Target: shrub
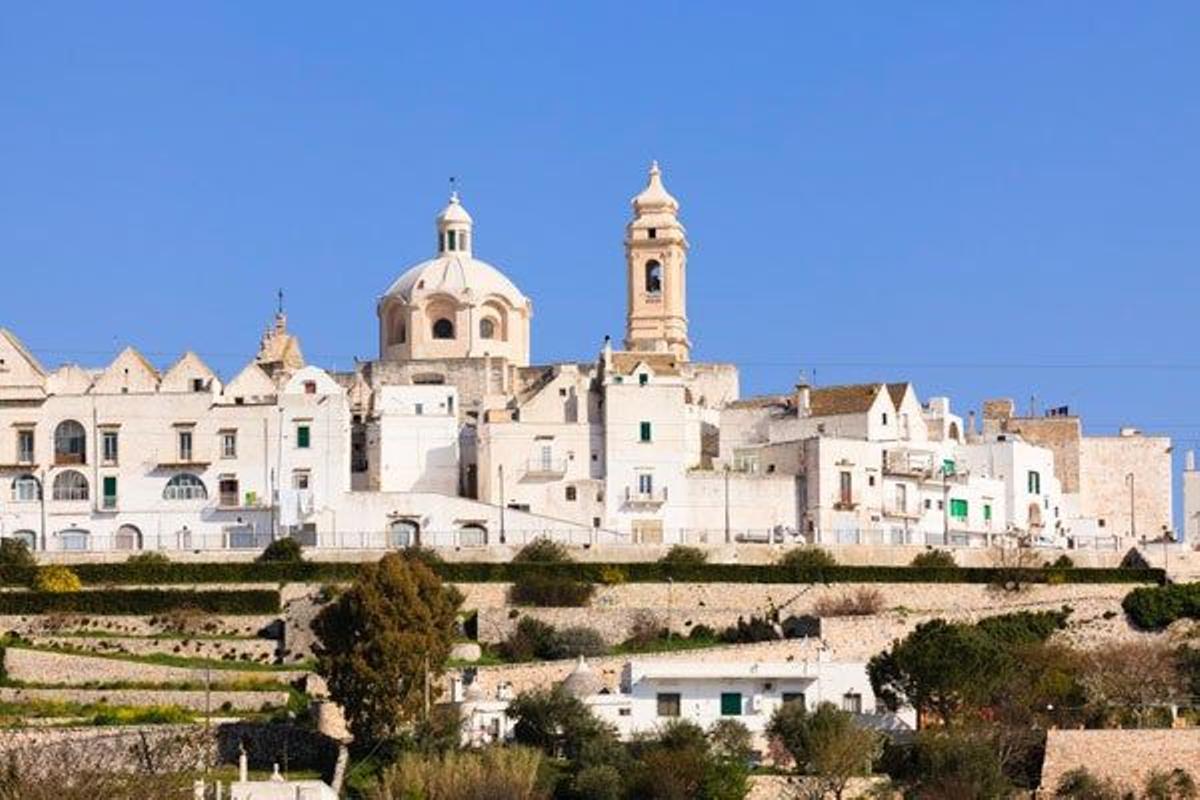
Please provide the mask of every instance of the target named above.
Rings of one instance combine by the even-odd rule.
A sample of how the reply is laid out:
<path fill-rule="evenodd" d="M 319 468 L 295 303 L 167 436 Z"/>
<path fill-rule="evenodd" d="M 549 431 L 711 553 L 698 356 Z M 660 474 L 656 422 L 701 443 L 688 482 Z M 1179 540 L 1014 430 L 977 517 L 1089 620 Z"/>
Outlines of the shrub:
<path fill-rule="evenodd" d="M 814 606 L 814 613 L 819 617 L 858 616 L 870 616 L 880 613 L 884 607 L 884 595 L 876 588 L 861 587 L 852 594 L 844 594 L 836 598 L 827 596 L 819 599 Z"/>
<path fill-rule="evenodd" d="M 272 541 L 257 558 L 257 562 L 264 563 L 277 562 L 294 563 L 303 561 L 302 547 L 298 541 L 291 537 L 285 537 Z"/>
<path fill-rule="evenodd" d="M 740 616 L 735 625 L 725 628 L 720 635 L 720 640 L 726 643 L 735 644 L 744 644 L 777 640 L 782 638 L 781 630 L 777 629 L 776 624 L 765 617 L 754 615 L 748 621 Z"/>
<path fill-rule="evenodd" d="M 1081 767 L 1069 771 L 1063 774 L 1054 790 L 1054 797 L 1066 800 L 1121 800 L 1123 793 L 1111 780 L 1103 780 L 1093 774 L 1085 768 Z"/>
<path fill-rule="evenodd" d="M 193 608 L 212 613 L 235 615 L 243 614 L 254 615 L 279 613 L 279 595 L 277 591 L 265 590 L 212 590 L 208 591 L 137 589 L 113 589 L 64 593 L 29 591 L 0 592 L 0 615 L 44 614 L 58 612 L 90 613 L 100 615 L 150 615 L 183 608 Z"/>
<path fill-rule="evenodd" d="M 688 636 L 689 639 L 697 641 L 715 641 L 717 638 L 717 632 L 710 626 L 703 624 L 697 624 L 690 629 Z"/>
<path fill-rule="evenodd" d="M 820 570 L 837 566 L 836 559 L 827 551 L 821 548 L 813 546 L 804 546 L 787 551 L 778 560 L 778 565 L 792 570 Z"/>
<path fill-rule="evenodd" d="M 540 572 L 527 572 L 518 576 L 510 590 L 510 599 L 513 604 L 540 607 L 582 607 L 588 605 L 595 589 L 593 584 L 583 582 L 566 575 Z"/>
<path fill-rule="evenodd" d="M 1122 601 L 1122 607 L 1136 626 L 1146 630 L 1159 630 L 1182 618 L 1200 619 L 1200 583 L 1191 583 L 1139 588 L 1130 592 Z"/>
<path fill-rule="evenodd" d="M 707 563 L 708 554 L 699 548 L 676 544 L 670 548 L 668 552 L 658 560 L 658 563 L 668 565 L 697 566 Z"/>
<path fill-rule="evenodd" d="M 595 657 L 607 653 L 609 649 L 602 635 L 596 629 L 584 626 L 575 626 L 558 631 L 553 640 L 550 658 L 564 659 L 582 656 L 587 657 Z"/>
<path fill-rule="evenodd" d="M 539 773 L 543 764 L 542 754 L 534 749 L 522 747 L 490 747 L 479 751 L 448 752 L 440 756 L 406 752 L 394 763 L 384 769 L 377 780 L 365 793 L 367 800 L 390 800 L 394 798 L 421 798 L 425 800 L 461 800 L 465 798 L 496 798 L 500 800 L 543 800 L 548 794 L 539 786 Z"/>
<path fill-rule="evenodd" d="M 666 638 L 667 630 L 660 619 L 650 611 L 641 610 L 635 615 L 628 631 L 627 637 L 622 644 L 623 649 L 635 651 L 647 649 Z"/>
<path fill-rule="evenodd" d="M 171 563 L 167 555 L 156 551 L 144 551 L 129 556 L 126 560 L 126 564 L 152 566 L 163 566 Z"/>
<path fill-rule="evenodd" d="M 546 538 L 538 538 L 523 547 L 512 558 L 512 563 L 569 563 L 573 561 L 565 545 Z"/>
<path fill-rule="evenodd" d="M 1048 564 L 1047 566 L 1052 569 L 1071 569 L 1075 568 L 1075 564 L 1071 558 L 1065 554 L 1061 554 L 1054 562 Z"/>
<path fill-rule="evenodd" d="M 434 548 L 422 546 L 412 546 L 400 550 L 401 555 L 407 559 L 418 561 L 433 569 L 444 563 L 444 560 L 438 551 Z"/>
<path fill-rule="evenodd" d="M 628 582 L 628 577 L 624 569 L 616 565 L 601 565 L 599 573 L 599 582 L 604 585 L 609 586 L 620 585 Z"/>
<path fill-rule="evenodd" d="M 1169 771 L 1155 769 L 1147 776 L 1144 787 L 1144 797 L 1148 800 L 1194 800 L 1198 795 L 1196 782 L 1187 771 L 1178 768 Z"/>
<path fill-rule="evenodd" d="M 0 539 L 0 566 L 9 567 L 35 567 L 36 561 L 25 542 L 19 539 L 5 537 Z"/>
<path fill-rule="evenodd" d="M 502 658 L 512 661 L 527 661 L 553 658 L 557 647 L 557 631 L 553 626 L 535 618 L 527 616 L 521 619 L 512 633 L 496 647 Z"/>
<path fill-rule="evenodd" d="M 957 566 L 953 554 L 947 551 L 938 549 L 933 549 L 919 554 L 913 558 L 910 565 L 915 568 L 953 568 Z"/>
<path fill-rule="evenodd" d="M 605 764 L 600 764 L 586 767 L 579 772 L 572 781 L 572 796 L 582 800 L 621 800 L 624 796 L 624 781 L 621 772 L 615 767 Z"/>
<path fill-rule="evenodd" d="M 38 569 L 33 587 L 36 591 L 51 593 L 71 593 L 81 591 L 82 583 L 79 578 L 69 567 L 62 565 L 48 565 Z"/>

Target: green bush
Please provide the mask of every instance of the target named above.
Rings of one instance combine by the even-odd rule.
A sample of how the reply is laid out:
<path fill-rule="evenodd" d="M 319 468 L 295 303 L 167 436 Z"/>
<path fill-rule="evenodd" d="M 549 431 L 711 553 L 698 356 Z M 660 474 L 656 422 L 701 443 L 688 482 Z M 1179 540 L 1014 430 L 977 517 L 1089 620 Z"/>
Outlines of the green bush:
<path fill-rule="evenodd" d="M 525 616 L 519 621 L 514 631 L 504 640 L 497 645 L 497 650 L 502 657 L 510 661 L 519 662 L 552 658 L 557 646 L 557 632 L 554 626 L 532 617 Z"/>
<path fill-rule="evenodd" d="M 821 548 L 813 546 L 804 546 L 787 551 L 778 560 L 778 565 L 793 571 L 801 571 L 822 570 L 837 566 L 836 559 L 827 551 Z"/>
<path fill-rule="evenodd" d="M 63 565 L 48 565 L 38 569 L 33 584 L 33 589 L 40 592 L 51 593 L 71 593 L 80 591 L 83 583 L 70 567 Z"/>
<path fill-rule="evenodd" d="M 289 537 L 284 537 L 271 542 L 256 559 L 259 563 L 279 562 L 290 563 L 303 562 L 302 547 L 296 539 Z"/>
<path fill-rule="evenodd" d="M 114 589 L 65 593 L 26 591 L 0 592 L 0 615 L 18 615 L 60 612 L 87 613 L 101 615 L 120 615 L 127 614 L 146 615 L 190 608 L 213 613 L 236 615 L 262 615 L 279 613 L 279 595 L 277 591 L 261 590 L 219 590 L 203 591 L 140 589 L 118 590 Z"/>
<path fill-rule="evenodd" d="M 126 560 L 126 564 L 141 565 L 166 566 L 171 563 L 167 555 L 163 553 L 155 551 L 144 551 L 129 556 Z"/>
<path fill-rule="evenodd" d="M 22 540 L 7 537 L 0 539 L 0 566 L 7 567 L 19 567 L 30 568 L 35 566 L 36 562 L 26 543 Z"/>
<path fill-rule="evenodd" d="M 588 605 L 595 588 L 593 584 L 583 582 L 567 575 L 537 572 L 520 574 L 510 589 L 510 600 L 515 605 L 542 607 L 580 607 Z"/>
<path fill-rule="evenodd" d="M 609 650 L 608 646 L 603 637 L 596 629 L 584 626 L 573 626 L 557 632 L 554 638 L 551 658 L 564 659 L 582 656 L 591 658 L 606 654 Z"/>
<path fill-rule="evenodd" d="M 569 563 L 573 561 L 566 547 L 562 544 L 546 538 L 538 538 L 526 545 L 513 556 L 512 563 L 535 563 L 539 564 L 552 563 Z"/>
<path fill-rule="evenodd" d="M 1054 562 L 1046 564 L 1047 568 L 1056 569 L 1071 569 L 1075 568 L 1075 564 L 1071 558 L 1065 554 L 1061 554 Z"/>
<path fill-rule="evenodd" d="M 1063 800 L 1120 800 L 1125 794 L 1110 780 L 1102 779 L 1092 773 L 1085 768 L 1080 767 L 1071 770 L 1063 774 L 1054 790 L 1054 797 Z"/>
<path fill-rule="evenodd" d="M 954 568 L 957 566 L 953 554 L 947 551 L 938 549 L 934 549 L 919 554 L 912 559 L 911 566 L 915 568 Z"/>
<path fill-rule="evenodd" d="M 1122 606 L 1134 625 L 1145 630 L 1161 630 L 1177 620 L 1186 618 L 1193 619 L 1200 619 L 1200 583 L 1191 583 L 1139 588 L 1130 592 L 1122 601 Z"/>
<path fill-rule="evenodd" d="M 661 564 L 668 565 L 698 566 L 707 563 L 709 554 L 699 548 L 676 544 L 670 548 L 668 552 L 657 561 Z"/>
<path fill-rule="evenodd" d="M 530 573 L 566 576 L 586 583 L 661 583 L 669 577 L 677 582 L 778 584 L 785 583 L 913 583 L 990 584 L 995 582 L 999 568 L 917 568 L 906 566 L 834 566 L 815 568 L 796 568 L 778 565 L 724 564 L 681 565 L 652 562 L 613 564 L 591 563 L 509 563 L 457 562 L 437 564 L 432 568 L 443 580 L 456 583 L 513 582 Z M 352 581 L 363 568 L 360 562 L 299 562 L 217 563 L 180 562 L 164 564 L 130 563 L 84 563 L 72 567 L 85 585 L 225 584 L 248 583 L 335 583 Z M 1062 575 L 1071 584 L 1163 583 L 1163 570 L 1077 568 L 1069 570 L 1032 569 L 1023 571 L 1025 582 L 1046 582 L 1052 574 Z M 0 565 L 0 586 L 22 587 L 31 585 L 36 568 Z"/>

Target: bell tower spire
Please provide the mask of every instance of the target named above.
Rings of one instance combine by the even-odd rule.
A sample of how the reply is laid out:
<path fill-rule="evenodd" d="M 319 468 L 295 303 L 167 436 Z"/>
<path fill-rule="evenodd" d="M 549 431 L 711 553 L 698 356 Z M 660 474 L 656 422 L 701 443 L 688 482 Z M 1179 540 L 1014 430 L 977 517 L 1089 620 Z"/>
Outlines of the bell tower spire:
<path fill-rule="evenodd" d="M 633 218 L 627 226 L 625 241 L 628 305 L 625 347 L 631 351 L 671 352 L 681 361 L 689 360 L 691 343 L 688 338 L 686 304 L 686 264 L 689 245 L 684 228 L 678 218 L 679 203 L 664 187 L 658 162 L 651 163 L 647 187 L 632 200 Z"/>

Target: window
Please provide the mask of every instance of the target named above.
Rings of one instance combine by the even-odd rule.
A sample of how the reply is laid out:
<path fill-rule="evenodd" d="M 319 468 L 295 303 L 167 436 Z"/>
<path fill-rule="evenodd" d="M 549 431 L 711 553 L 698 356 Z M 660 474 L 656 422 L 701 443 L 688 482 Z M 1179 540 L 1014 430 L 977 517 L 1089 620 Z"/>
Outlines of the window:
<path fill-rule="evenodd" d="M 102 477 L 102 507 L 105 509 L 115 509 L 117 505 L 117 476 L 110 475 Z"/>
<path fill-rule="evenodd" d="M 414 414 L 419 416 L 423 414 L 423 403 L 414 403 Z"/>
<path fill-rule="evenodd" d="M 219 500 L 219 505 L 227 507 L 235 507 L 240 505 L 240 499 L 239 482 L 236 477 L 228 476 L 223 476 L 218 480 Z"/>
<path fill-rule="evenodd" d="M 805 703 L 805 697 L 804 693 L 794 692 L 784 692 L 782 695 L 782 702 L 785 704 L 795 702 L 800 704 L 803 706 Z"/>
<path fill-rule="evenodd" d="M 142 535 L 139 529 L 131 525 L 122 525 L 116 532 L 114 538 L 114 549 L 121 550 L 140 550 L 142 547 Z"/>
<path fill-rule="evenodd" d="M 888 424 L 889 420 L 887 412 L 883 412 L 881 416 L 882 418 L 882 424 L 886 426 Z"/>
<path fill-rule="evenodd" d="M 649 375 L 645 373 L 641 373 L 638 377 L 640 386 L 644 386 L 648 384 L 649 379 Z"/>
<path fill-rule="evenodd" d="M 1036 471 L 1029 471 L 1027 477 L 1027 486 L 1029 494 L 1040 494 L 1040 474 Z"/>
<path fill-rule="evenodd" d="M 65 420 L 55 428 L 54 440 L 55 454 L 54 463 L 59 465 L 68 464 L 86 464 L 86 432 L 81 424 L 73 420 Z"/>
<path fill-rule="evenodd" d="M 292 488 L 299 490 L 306 490 L 310 488 L 310 472 L 307 470 L 295 470 L 292 476 Z"/>
<path fill-rule="evenodd" d="M 601 527 L 601 517 L 592 517 L 592 527 L 597 529 Z"/>
<path fill-rule="evenodd" d="M 446 249 L 445 244 L 445 234 L 439 231 L 438 238 L 438 251 L 443 253 Z"/>
<path fill-rule="evenodd" d="M 315 395 L 317 392 L 317 383 L 314 381 L 305 381 L 303 384 L 304 393 L 308 395 Z"/>
<path fill-rule="evenodd" d="M 651 422 L 647 421 L 641 421 L 639 429 L 639 440 L 644 443 L 652 441 L 652 429 Z"/>
<path fill-rule="evenodd" d="M 932 501 L 929 499 L 925 499 L 924 502 L 924 507 L 927 511 L 928 510 L 932 508 Z"/>
<path fill-rule="evenodd" d="M 89 549 L 89 541 L 90 535 L 88 531 L 80 529 L 66 529 L 58 533 L 61 549 L 65 551 L 81 551 Z"/>
<path fill-rule="evenodd" d="M 311 441 L 311 430 L 309 424 L 299 424 L 296 429 L 296 447 L 300 449 L 309 449 Z"/>
<path fill-rule="evenodd" d="M 868 486 L 874 487 L 876 483 L 875 475 L 868 475 Z"/>
<path fill-rule="evenodd" d="M 942 464 L 942 471 L 944 476 L 952 476 L 956 474 L 956 462 L 952 459 L 945 459 Z"/>
<path fill-rule="evenodd" d="M 850 505 L 852 502 L 852 474 L 848 471 L 841 471 L 839 477 L 840 481 L 839 490 L 839 502 L 844 505 Z"/>
<path fill-rule="evenodd" d="M 659 294 L 662 290 L 662 268 L 660 263 L 656 260 L 651 260 L 645 264 L 645 289 L 647 293 L 654 294 Z"/>
<path fill-rule="evenodd" d="M 10 538 L 23 542 L 31 552 L 36 549 L 37 535 L 33 530 L 18 530 L 10 534 Z"/>
<path fill-rule="evenodd" d="M 23 429 L 17 431 L 17 463 L 26 464 L 34 463 L 34 430 Z"/>
<path fill-rule="evenodd" d="M 466 251 L 468 248 L 468 233 L 465 231 L 460 231 L 458 235 L 458 242 L 460 251 Z"/>
<path fill-rule="evenodd" d="M 54 481 L 52 489 L 52 498 L 57 501 L 85 501 L 89 499 L 89 485 L 85 476 L 80 472 L 73 470 L 66 470 L 57 475 Z"/>
<path fill-rule="evenodd" d="M 576 501 L 577 497 L 577 491 L 576 487 L 572 486 L 565 487 L 565 500 L 572 502 Z"/>
<path fill-rule="evenodd" d="M 720 698 L 721 716 L 740 716 L 742 713 L 742 697 L 741 693 L 735 692 L 722 692 Z"/>
<path fill-rule="evenodd" d="M 487 529 L 482 523 L 467 523 L 459 526 L 459 541 L 462 546 L 485 546 L 487 543 Z"/>
<path fill-rule="evenodd" d="M 657 715 L 660 717 L 679 717 L 681 713 L 681 695 L 678 693 L 657 693 Z"/>
<path fill-rule="evenodd" d="M 861 694 L 855 693 L 846 693 L 842 699 L 842 710 L 849 713 L 858 714 L 862 714 L 862 698 Z"/>
<path fill-rule="evenodd" d="M 964 499 L 950 499 L 950 516 L 959 520 L 966 520 L 968 515 L 968 501 Z"/>
<path fill-rule="evenodd" d="M 895 487 L 895 510 L 902 513 L 906 512 L 907 508 L 907 486 L 904 484 L 897 484 Z"/>
<path fill-rule="evenodd" d="M 203 378 L 192 378 L 192 392 L 203 392 L 205 388 L 205 382 Z"/>
<path fill-rule="evenodd" d="M 642 473 L 638 475 L 638 493 L 643 496 L 649 496 L 653 494 L 653 473 Z"/>
<path fill-rule="evenodd" d="M 204 484 L 199 477 L 190 473 L 182 473 L 170 479 L 164 489 L 163 496 L 164 500 L 184 501 L 189 500 L 202 500 L 207 499 L 207 491 Z"/>
<path fill-rule="evenodd" d="M 454 415 L 454 405 L 455 399 L 453 395 L 447 396 L 446 404 L 447 415 Z"/>
<path fill-rule="evenodd" d="M 40 483 L 36 477 L 30 474 L 24 474 L 14 479 L 12 485 L 12 494 L 14 502 L 26 502 L 41 500 L 41 487 Z"/>
<path fill-rule="evenodd" d="M 180 462 L 190 462 L 193 457 L 193 434 L 191 430 L 182 430 L 178 432 L 178 453 Z"/>
<path fill-rule="evenodd" d="M 434 322 L 432 331 L 434 339 L 447 340 L 455 339 L 454 324 L 449 319 L 441 318 Z"/>
<path fill-rule="evenodd" d="M 224 431 L 220 433 L 221 447 L 221 457 L 227 459 L 232 459 L 237 457 L 237 431 Z"/>
<path fill-rule="evenodd" d="M 944 510 L 944 501 L 938 499 L 937 504 L 937 509 L 940 510 Z"/>
<path fill-rule="evenodd" d="M 396 548 L 407 548 L 417 544 L 419 540 L 419 525 L 416 521 L 409 519 L 400 519 L 392 522 L 389 527 L 388 536 L 388 546 Z"/>
<path fill-rule="evenodd" d="M 481 339 L 491 339 L 495 338 L 495 322 L 490 318 L 484 318 L 480 321 L 479 332 Z"/>
<path fill-rule="evenodd" d="M 110 464 L 116 464 L 118 460 L 119 448 L 118 432 L 114 430 L 106 430 L 102 432 L 102 455 L 103 463 Z"/>
<path fill-rule="evenodd" d="M 984 503 L 983 508 L 983 516 L 984 520 L 990 522 L 992 518 L 992 508 L 991 504 Z"/>
<path fill-rule="evenodd" d="M 647 238 L 652 239 L 656 239 L 657 232 L 655 228 L 649 228 L 647 231 Z"/>

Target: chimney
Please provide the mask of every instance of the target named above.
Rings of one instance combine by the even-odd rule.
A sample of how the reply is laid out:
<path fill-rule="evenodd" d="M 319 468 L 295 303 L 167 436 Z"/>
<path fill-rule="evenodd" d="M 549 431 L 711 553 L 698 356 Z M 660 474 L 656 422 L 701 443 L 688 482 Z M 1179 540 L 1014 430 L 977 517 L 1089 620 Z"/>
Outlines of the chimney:
<path fill-rule="evenodd" d="M 602 358 L 604 369 L 606 375 L 611 371 L 612 365 L 612 345 L 610 335 L 605 335 L 602 350 Z"/>
<path fill-rule="evenodd" d="M 1188 450 L 1185 455 L 1185 471 L 1195 471 L 1196 467 L 1195 458 L 1195 450 Z"/>
<path fill-rule="evenodd" d="M 966 439 L 969 441 L 976 439 L 976 413 L 973 409 L 968 412 L 968 417 L 966 435 Z"/>
<path fill-rule="evenodd" d="M 811 412 L 811 388 L 806 378 L 802 372 L 794 388 L 794 403 L 797 410 L 798 417 L 803 418 L 810 416 Z"/>

